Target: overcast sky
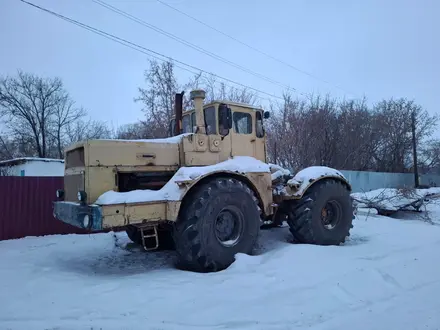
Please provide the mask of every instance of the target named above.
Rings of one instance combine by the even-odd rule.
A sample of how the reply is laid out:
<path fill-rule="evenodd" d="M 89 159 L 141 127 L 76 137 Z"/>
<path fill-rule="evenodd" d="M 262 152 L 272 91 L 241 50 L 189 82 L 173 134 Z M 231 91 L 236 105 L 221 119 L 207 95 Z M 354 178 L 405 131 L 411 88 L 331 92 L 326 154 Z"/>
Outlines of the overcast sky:
<path fill-rule="evenodd" d="M 413 98 L 432 113 L 440 113 L 440 20 L 440 1 L 432 0 L 314 0 L 163 0 L 171 5 L 244 42 L 319 78 L 319 80 L 270 59 L 229 39 L 153 0 L 103 0 L 145 21 L 256 72 L 295 88 L 300 92 L 329 92 L 336 96 L 360 97 L 364 95 L 373 102 L 382 98 L 403 97 Z M 141 105 L 133 102 L 138 87 L 144 85 L 143 72 L 147 67 L 147 56 L 33 8 L 17 0 L 0 0 L 0 74 L 15 74 L 17 68 L 45 76 L 60 76 L 74 99 L 89 110 L 90 115 L 95 119 L 105 120 L 115 127 L 122 124 L 133 122 L 142 117 Z M 281 95 L 283 88 L 237 69 L 179 43 L 88 0 L 28 0 L 34 3 L 190 64 L 273 94 Z M 184 83 L 189 74 L 177 68 L 179 82 Z"/>

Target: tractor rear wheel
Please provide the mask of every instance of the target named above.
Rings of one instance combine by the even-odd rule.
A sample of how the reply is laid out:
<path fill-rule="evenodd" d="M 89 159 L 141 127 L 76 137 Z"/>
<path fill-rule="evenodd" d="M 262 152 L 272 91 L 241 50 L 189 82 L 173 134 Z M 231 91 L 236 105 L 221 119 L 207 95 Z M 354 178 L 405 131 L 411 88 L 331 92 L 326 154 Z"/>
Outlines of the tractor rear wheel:
<path fill-rule="evenodd" d="M 296 201 L 290 201 L 288 205 L 288 223 L 291 231 L 295 239 L 300 243 L 323 245 L 338 245 L 345 242 L 346 237 L 350 235 L 350 229 L 353 227 L 352 222 L 354 218 L 351 196 L 349 191 L 345 185 L 341 182 L 336 180 L 325 180 L 314 184 L 306 191 L 301 199 Z"/>
<path fill-rule="evenodd" d="M 240 253 L 250 254 L 257 240 L 261 223 L 258 202 L 252 190 L 245 183 L 233 178 L 221 177 L 211 179 L 198 187 L 184 202 L 173 232 L 174 241 L 179 258 L 179 268 L 200 272 L 210 272 L 223 270 L 235 261 L 235 254 Z"/>

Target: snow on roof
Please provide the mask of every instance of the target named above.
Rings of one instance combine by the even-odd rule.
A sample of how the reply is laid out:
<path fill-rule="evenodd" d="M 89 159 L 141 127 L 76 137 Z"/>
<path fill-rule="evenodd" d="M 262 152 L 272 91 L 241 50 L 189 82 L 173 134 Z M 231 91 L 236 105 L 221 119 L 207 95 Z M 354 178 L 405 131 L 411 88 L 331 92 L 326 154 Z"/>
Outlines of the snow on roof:
<path fill-rule="evenodd" d="M 185 133 L 183 134 L 182 134 L 166 138 L 148 139 L 136 139 L 132 140 L 118 139 L 98 139 L 101 140 L 109 141 L 128 142 L 136 142 L 157 143 L 165 143 L 176 144 L 181 142 L 183 138 L 183 137 L 188 136 L 194 134 L 192 133 Z"/>
<path fill-rule="evenodd" d="M 270 173 L 270 169 L 269 165 L 258 160 L 252 157 L 244 156 L 236 156 L 225 161 L 214 165 L 194 167 L 181 167 L 164 187 L 157 191 L 151 190 L 136 190 L 128 192 L 123 192 L 107 191 L 98 198 L 95 204 L 99 205 L 120 204 L 140 203 L 145 202 L 171 200 L 180 200 L 183 191 L 177 183 L 190 180 L 194 180 L 203 175 L 220 170 L 242 173 L 251 172 L 266 172 Z"/>
<path fill-rule="evenodd" d="M 11 166 L 21 164 L 28 162 L 38 161 L 41 162 L 55 162 L 64 163 L 64 159 L 41 158 L 33 157 L 22 157 L 20 158 L 16 158 L 8 160 L 2 161 L 0 161 L 0 166 Z"/>

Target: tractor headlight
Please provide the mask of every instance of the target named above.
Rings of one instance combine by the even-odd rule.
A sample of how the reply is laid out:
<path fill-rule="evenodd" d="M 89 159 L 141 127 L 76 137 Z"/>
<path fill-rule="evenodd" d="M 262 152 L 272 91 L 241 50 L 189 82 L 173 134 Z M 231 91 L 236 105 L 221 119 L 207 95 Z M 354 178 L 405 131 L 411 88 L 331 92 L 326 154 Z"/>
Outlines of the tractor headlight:
<path fill-rule="evenodd" d="M 85 192 L 83 191 L 79 191 L 77 194 L 78 201 L 83 202 L 85 202 L 87 198 L 87 196 Z"/>

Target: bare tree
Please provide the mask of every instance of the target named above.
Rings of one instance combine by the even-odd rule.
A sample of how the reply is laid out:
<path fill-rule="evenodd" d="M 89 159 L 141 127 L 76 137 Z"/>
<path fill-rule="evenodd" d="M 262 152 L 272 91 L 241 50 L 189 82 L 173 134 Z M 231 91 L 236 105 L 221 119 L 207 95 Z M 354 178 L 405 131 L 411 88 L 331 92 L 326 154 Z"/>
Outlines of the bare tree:
<path fill-rule="evenodd" d="M 212 74 L 206 75 L 201 73 L 197 74 L 193 80 L 197 84 L 189 87 L 196 88 L 203 88 L 206 92 L 206 97 L 205 102 L 207 103 L 211 102 L 215 100 L 223 100 L 242 103 L 253 105 L 256 105 L 259 101 L 258 94 L 246 88 L 237 88 L 232 86 L 228 86 L 223 82 L 219 81 L 217 77 Z"/>
<path fill-rule="evenodd" d="M 377 171 L 394 172 L 405 172 L 411 165 L 412 142 L 411 137 L 411 115 L 415 112 L 416 122 L 416 138 L 419 143 L 423 141 L 431 136 L 438 122 L 438 117 L 429 115 L 427 111 L 413 101 L 403 98 L 395 100 L 393 99 L 380 101 L 373 109 L 373 113 L 376 120 L 375 123 L 379 128 L 381 134 L 378 147 L 372 157 L 375 159 Z"/>
<path fill-rule="evenodd" d="M 306 142 L 303 137 L 305 133 L 301 124 L 302 115 L 304 112 L 305 102 L 298 99 L 294 100 L 290 94 L 286 93 L 283 95 L 284 101 L 280 103 L 271 104 L 270 108 L 272 115 L 266 123 L 268 138 L 268 148 L 269 158 L 272 163 L 276 163 L 284 167 L 292 169 L 301 167 L 305 157 L 301 157 L 301 143 Z"/>
<path fill-rule="evenodd" d="M 418 158 L 419 162 L 418 166 L 421 173 L 430 174 L 440 174 L 440 140 L 432 140 L 426 142 L 419 150 L 419 156 Z"/>
<path fill-rule="evenodd" d="M 119 139 L 131 140 L 132 139 L 146 139 L 150 138 L 150 133 L 148 129 L 148 126 L 146 125 L 142 122 L 137 122 L 139 123 L 127 124 L 120 127 L 119 128 L 116 133 L 116 138 Z"/>
<path fill-rule="evenodd" d="M 66 143 L 68 144 L 80 141 L 83 141 L 91 139 L 111 139 L 113 135 L 112 132 L 106 124 L 106 123 L 99 121 L 95 121 L 90 119 L 86 121 L 82 120 L 75 121 L 72 125 L 67 126 L 66 133 Z"/>
<path fill-rule="evenodd" d="M 59 99 L 62 92 L 62 84 L 59 79 L 47 80 L 19 71 L 17 79 L 8 77 L 0 79 L 0 113 L 8 119 L 7 125 L 12 134 L 19 136 L 21 135 L 32 136 L 35 150 L 39 157 L 45 157 L 47 152 L 47 138 L 50 127 L 50 118 L 54 112 L 54 108 Z"/>
<path fill-rule="evenodd" d="M 14 158 L 15 154 L 15 151 L 16 147 L 13 142 L 8 139 L 1 136 L 0 137 L 0 161 Z"/>
<path fill-rule="evenodd" d="M 0 169 L 0 177 L 3 176 L 10 176 L 12 175 L 12 171 L 10 167 L 6 166 L 1 166 Z"/>
<path fill-rule="evenodd" d="M 361 100 L 342 101 L 339 106 L 340 110 L 338 114 L 338 128 L 340 135 L 339 137 L 337 155 L 334 166 L 343 169 L 348 169 L 366 171 L 374 169 L 374 164 L 372 160 L 372 156 L 380 143 L 380 131 L 370 110 L 367 106 L 365 98 Z"/>
<path fill-rule="evenodd" d="M 280 104 L 272 104 L 271 108 L 273 113 L 268 122 L 268 134 L 269 138 L 268 149 L 271 160 L 275 161 L 285 167 L 295 170 L 312 165 L 325 165 L 330 166 L 335 160 L 337 156 L 338 143 L 340 139 L 337 117 L 337 106 L 336 101 L 327 96 L 323 98 L 310 96 L 308 100 L 293 99 L 290 94 L 284 93 L 284 102 Z"/>
<path fill-rule="evenodd" d="M 80 120 L 88 113 L 81 107 L 75 107 L 75 102 L 66 95 L 55 105 L 54 114 L 54 118 L 53 129 L 50 131 L 56 145 L 57 153 L 58 158 L 63 158 L 64 152 L 64 148 L 67 136 L 67 132 L 71 129 L 73 125 L 77 125 L 82 122 Z"/>
<path fill-rule="evenodd" d="M 62 157 L 62 147 L 64 147 L 66 130 L 86 114 L 82 108 L 75 107 L 70 95 L 64 88 L 60 78 L 42 78 L 35 75 L 18 71 L 17 77 L 0 77 L 0 116 L 4 118 L 9 135 L 17 142 L 19 150 L 28 156 L 47 157 Z"/>
<path fill-rule="evenodd" d="M 143 103 L 143 111 L 146 116 L 146 120 L 142 122 L 142 129 L 149 133 L 143 135 L 153 138 L 158 137 L 165 137 L 168 133 L 169 123 L 174 113 L 174 107 L 175 93 L 185 91 L 183 108 L 186 110 L 191 109 L 193 105 L 189 97 L 190 90 L 202 88 L 206 91 L 205 104 L 214 100 L 225 100 L 250 104 L 256 104 L 258 100 L 257 94 L 247 89 L 241 89 L 227 86 L 219 81 L 214 75 L 206 75 L 201 72 L 196 74 L 192 77 L 184 84 L 179 84 L 175 75 L 174 69 L 174 65 L 172 61 L 164 62 L 160 64 L 156 60 L 151 60 L 149 69 L 144 74 L 147 87 L 138 89 L 139 95 L 134 101 Z"/>
<path fill-rule="evenodd" d="M 170 61 L 160 64 L 154 60 L 150 60 L 150 65 L 149 69 L 145 71 L 144 76 L 147 84 L 147 88 L 138 88 L 139 96 L 134 101 L 143 103 L 143 109 L 142 109 L 146 116 L 146 120 L 145 125 L 151 126 L 151 131 L 154 136 L 152 137 L 163 137 L 167 135 L 169 123 L 173 115 L 174 105 L 174 97 L 179 88 L 174 72 L 174 64 Z"/>
<path fill-rule="evenodd" d="M 268 127 L 268 150 L 271 161 L 278 163 L 293 170 L 298 170 L 306 166 L 317 165 L 325 165 L 340 169 L 359 170 L 365 171 L 371 170 L 391 172 L 402 172 L 410 170 L 412 153 L 411 144 L 411 114 L 415 112 L 417 120 L 417 140 L 421 143 L 431 135 L 437 123 L 437 117 L 430 115 L 414 102 L 405 99 L 393 100 L 385 100 L 379 103 L 373 108 L 368 108 L 366 100 L 345 100 L 339 101 L 328 96 L 310 96 L 306 99 L 295 99 L 289 94 L 284 94 L 284 101 L 280 103 L 271 105 L 273 115 L 267 123 Z M 433 163 L 428 165 L 433 166 L 436 161 L 435 153 L 437 149 L 433 148 L 424 150 L 425 154 Z"/>

